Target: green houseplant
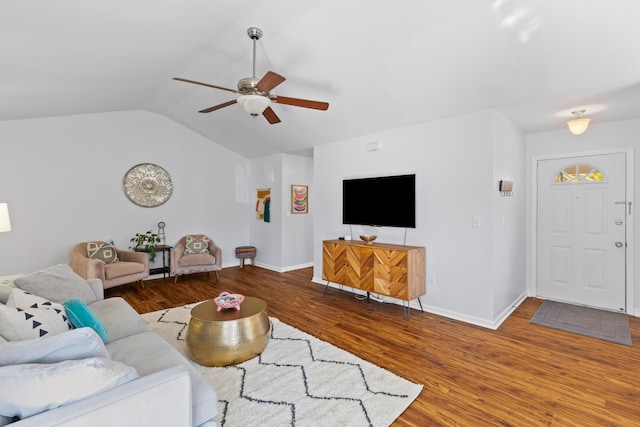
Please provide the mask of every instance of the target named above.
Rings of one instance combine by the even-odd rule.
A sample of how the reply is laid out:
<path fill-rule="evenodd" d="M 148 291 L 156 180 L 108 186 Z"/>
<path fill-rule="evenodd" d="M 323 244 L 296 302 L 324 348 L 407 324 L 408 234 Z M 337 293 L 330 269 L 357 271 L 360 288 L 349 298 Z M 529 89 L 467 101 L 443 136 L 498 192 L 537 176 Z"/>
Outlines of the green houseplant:
<path fill-rule="evenodd" d="M 161 241 L 158 235 L 150 230 L 145 233 L 136 233 L 134 237 L 129 240 L 133 244 L 128 248 L 136 251 L 143 252 L 147 252 L 149 255 L 150 262 L 153 263 L 155 259 L 156 255 L 156 245 L 161 242 Z"/>

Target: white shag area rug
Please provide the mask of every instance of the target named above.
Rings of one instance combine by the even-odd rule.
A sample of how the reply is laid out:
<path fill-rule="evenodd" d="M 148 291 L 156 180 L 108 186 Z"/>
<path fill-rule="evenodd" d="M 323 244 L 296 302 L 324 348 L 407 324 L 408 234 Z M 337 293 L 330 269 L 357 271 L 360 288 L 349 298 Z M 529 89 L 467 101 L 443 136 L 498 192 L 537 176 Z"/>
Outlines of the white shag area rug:
<path fill-rule="evenodd" d="M 193 362 L 195 366 L 217 391 L 219 401 L 218 426 L 225 426 L 388 426 L 412 403 L 422 390 L 422 385 L 415 384 L 271 317 L 270 339 L 262 355 L 238 365 L 225 367 L 205 367 Z M 191 304 L 186 306 L 149 313 L 142 315 L 153 330 L 164 338 L 186 357 L 185 341 L 191 308 L 198 304 Z"/>

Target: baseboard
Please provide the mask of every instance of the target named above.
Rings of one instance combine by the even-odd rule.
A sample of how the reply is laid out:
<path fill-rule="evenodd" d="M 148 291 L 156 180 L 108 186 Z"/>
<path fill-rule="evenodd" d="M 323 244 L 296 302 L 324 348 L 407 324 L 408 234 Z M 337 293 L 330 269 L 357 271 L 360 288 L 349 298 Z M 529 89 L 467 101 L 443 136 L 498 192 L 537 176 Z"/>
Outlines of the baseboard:
<path fill-rule="evenodd" d="M 286 267 L 283 268 L 283 272 L 293 271 L 296 270 L 312 267 L 314 266 L 314 263 L 313 262 L 309 262 L 309 263 L 302 264 Z"/>
<path fill-rule="evenodd" d="M 496 319 L 490 320 L 479 318 L 461 313 L 451 311 L 428 305 L 421 299 L 422 303 L 422 309 L 426 312 L 471 324 L 494 330 L 498 329 L 499 327 L 509 316 L 526 298 L 526 294 L 524 293 L 516 298 L 514 302 L 499 315 Z M 366 295 L 366 292 L 330 282 L 327 285 L 327 281 L 313 276 L 312 282 L 340 290 L 346 288 L 355 293 L 361 295 Z M 399 305 L 406 305 L 406 301 L 400 300 L 393 298 L 385 297 L 381 300 L 372 297 L 373 301 L 384 303 L 393 303 Z M 420 311 L 420 304 L 416 299 L 409 303 L 410 307 Z"/>
<path fill-rule="evenodd" d="M 279 267 L 259 262 L 256 262 L 254 266 L 277 272 L 282 273 L 310 267 L 314 266 L 313 262 L 309 263 L 292 266 L 283 267 Z M 245 264 L 245 269 L 247 265 L 252 266 L 249 264 Z M 239 265 L 232 265 L 236 267 Z"/>

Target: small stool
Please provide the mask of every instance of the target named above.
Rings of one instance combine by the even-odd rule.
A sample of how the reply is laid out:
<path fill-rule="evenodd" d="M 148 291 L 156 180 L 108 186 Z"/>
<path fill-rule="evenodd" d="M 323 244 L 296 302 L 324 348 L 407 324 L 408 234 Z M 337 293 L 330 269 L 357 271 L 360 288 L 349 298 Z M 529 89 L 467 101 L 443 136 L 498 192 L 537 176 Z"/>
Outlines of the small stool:
<path fill-rule="evenodd" d="M 251 265 L 255 267 L 255 258 L 257 250 L 254 246 L 240 246 L 235 249 L 235 257 L 240 259 L 240 267 L 242 268 L 244 267 L 245 259 L 251 259 Z"/>

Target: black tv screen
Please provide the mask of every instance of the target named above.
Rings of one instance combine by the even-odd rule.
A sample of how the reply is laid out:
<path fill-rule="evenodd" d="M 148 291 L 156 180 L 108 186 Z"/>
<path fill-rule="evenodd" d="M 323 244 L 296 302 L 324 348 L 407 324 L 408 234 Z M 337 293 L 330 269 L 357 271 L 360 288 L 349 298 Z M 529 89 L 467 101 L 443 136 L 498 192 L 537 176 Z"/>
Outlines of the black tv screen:
<path fill-rule="evenodd" d="M 405 175 L 352 179 L 343 180 L 343 224 L 415 228 L 415 174 L 411 175 Z"/>

